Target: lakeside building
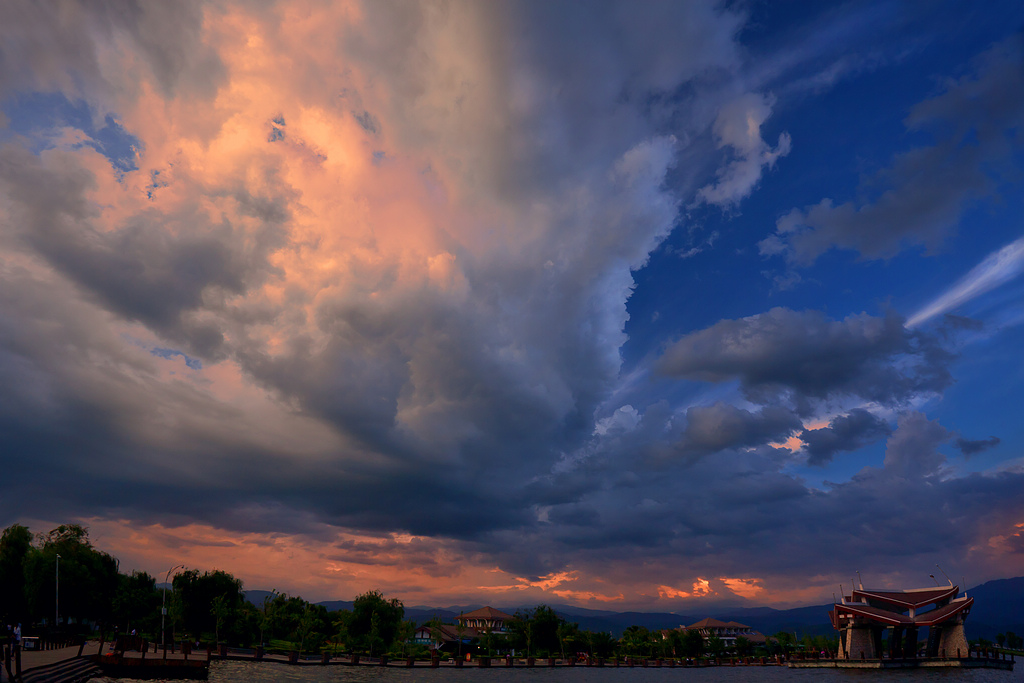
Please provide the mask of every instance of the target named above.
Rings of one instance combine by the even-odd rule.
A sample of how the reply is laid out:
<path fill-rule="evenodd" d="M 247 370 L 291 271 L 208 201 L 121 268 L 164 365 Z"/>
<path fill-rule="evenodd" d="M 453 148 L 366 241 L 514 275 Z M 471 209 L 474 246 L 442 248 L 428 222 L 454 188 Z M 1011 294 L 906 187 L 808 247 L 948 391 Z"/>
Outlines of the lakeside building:
<path fill-rule="evenodd" d="M 889 659 L 918 657 L 919 629 L 928 628 L 928 634 L 923 654 L 927 657 L 945 657 L 952 658 L 966 656 L 969 650 L 964 631 L 964 622 L 975 600 L 965 594 L 959 598 L 959 587 L 951 584 L 947 587 L 934 587 L 899 590 L 864 589 L 862 584 L 849 595 L 842 595 L 841 604 L 836 604 L 829 614 L 833 627 L 840 633 L 840 651 L 837 656 L 842 659 L 881 659 L 886 653 L 883 644 L 883 635 L 887 635 Z"/>
<path fill-rule="evenodd" d="M 465 627 L 472 628 L 482 632 L 507 634 L 506 624 L 515 617 L 489 606 L 485 606 L 477 610 L 459 615 L 455 620 Z"/>
<path fill-rule="evenodd" d="M 513 616 L 489 606 L 456 616 L 456 624 L 424 624 L 414 631 L 414 643 L 426 645 L 431 649 L 456 649 L 460 640 L 467 646 L 472 640 L 488 634 L 507 634 L 507 623 L 512 620 Z"/>
<path fill-rule="evenodd" d="M 737 638 L 742 637 L 754 645 L 764 645 L 767 639 L 764 635 L 748 626 L 734 621 L 725 622 L 709 617 L 688 626 L 679 626 L 680 631 L 696 631 L 700 633 L 706 643 L 713 637 L 718 637 L 726 649 L 735 649 Z"/>
<path fill-rule="evenodd" d="M 471 643 L 473 639 L 479 638 L 481 634 L 475 629 L 465 627 L 461 628 L 452 624 L 440 624 L 432 625 L 428 623 L 415 629 L 413 642 L 426 646 L 432 650 L 456 650 L 461 639 L 463 646 Z"/>

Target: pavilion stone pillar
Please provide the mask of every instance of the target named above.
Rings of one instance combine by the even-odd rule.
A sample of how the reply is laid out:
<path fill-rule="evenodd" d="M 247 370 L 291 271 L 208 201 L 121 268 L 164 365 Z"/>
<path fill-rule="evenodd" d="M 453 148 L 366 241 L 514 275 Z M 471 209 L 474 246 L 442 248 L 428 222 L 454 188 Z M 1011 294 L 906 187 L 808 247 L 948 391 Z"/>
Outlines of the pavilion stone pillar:
<path fill-rule="evenodd" d="M 887 628 L 883 626 L 876 625 L 872 627 L 872 637 L 874 657 L 881 659 L 884 651 L 883 646 L 883 634 L 886 629 Z"/>
<path fill-rule="evenodd" d="M 968 656 L 968 643 L 965 636 L 963 623 L 948 623 L 943 626 L 941 636 L 939 640 L 939 647 L 940 653 L 943 649 L 947 657 L 952 659 L 957 657 L 957 650 L 959 649 L 962 657 Z"/>
<path fill-rule="evenodd" d="M 906 643 L 904 649 L 904 658 L 915 658 L 917 654 L 917 643 L 918 629 L 912 626 L 907 628 L 906 639 Z"/>
<path fill-rule="evenodd" d="M 890 632 L 889 643 L 889 657 L 892 659 L 897 659 L 902 657 L 902 641 L 904 629 L 898 626 L 894 626 Z"/>
<path fill-rule="evenodd" d="M 929 627 L 926 649 L 926 657 L 934 658 L 939 656 L 939 643 L 941 638 L 942 626 L 934 625 Z"/>
<path fill-rule="evenodd" d="M 861 658 L 862 652 L 865 659 L 875 659 L 878 655 L 874 648 L 875 644 L 873 629 L 867 625 L 859 625 L 855 624 L 848 629 L 847 646 L 848 658 L 856 660 Z"/>

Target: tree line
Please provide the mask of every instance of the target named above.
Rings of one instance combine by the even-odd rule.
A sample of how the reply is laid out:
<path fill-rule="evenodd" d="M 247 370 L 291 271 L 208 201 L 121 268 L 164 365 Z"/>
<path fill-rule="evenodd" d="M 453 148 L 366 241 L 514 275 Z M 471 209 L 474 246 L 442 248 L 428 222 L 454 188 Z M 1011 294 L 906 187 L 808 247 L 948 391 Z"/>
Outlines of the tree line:
<path fill-rule="evenodd" d="M 85 526 L 64 524 L 45 534 L 33 535 L 27 527 L 15 523 L 0 534 L 0 625 L 22 623 L 25 629 L 48 633 L 137 633 L 155 643 L 161 638 L 161 607 L 166 604 L 166 641 L 193 641 L 282 650 L 351 652 L 397 656 L 427 656 L 427 644 L 414 642 L 415 623 L 406 619 L 403 603 L 373 590 L 356 597 L 351 610 L 331 611 L 298 597 L 272 591 L 258 605 L 246 600 L 241 580 L 224 571 L 184 568 L 173 577 L 169 590 L 158 588 L 155 578 L 143 571 L 121 572 L 116 558 L 92 546 Z M 460 625 L 447 625 L 458 637 L 443 648 L 455 657 L 470 653 L 493 656 L 508 652 L 537 657 L 682 657 L 721 656 L 728 652 L 718 637 L 705 638 L 691 630 L 652 631 L 641 626 L 629 626 L 618 640 L 608 633 L 588 631 L 558 615 L 550 606 L 540 605 L 532 609 L 517 611 L 503 633 L 482 632 L 469 639 Z M 759 649 L 741 636 L 729 652 L 741 656 L 787 653 L 799 648 L 835 650 L 835 639 L 805 637 L 801 644 L 792 634 L 781 632 Z M 54 624 L 58 608 L 56 585 L 59 555 L 59 624 Z M 435 634 L 442 632 L 437 618 L 430 623 Z"/>

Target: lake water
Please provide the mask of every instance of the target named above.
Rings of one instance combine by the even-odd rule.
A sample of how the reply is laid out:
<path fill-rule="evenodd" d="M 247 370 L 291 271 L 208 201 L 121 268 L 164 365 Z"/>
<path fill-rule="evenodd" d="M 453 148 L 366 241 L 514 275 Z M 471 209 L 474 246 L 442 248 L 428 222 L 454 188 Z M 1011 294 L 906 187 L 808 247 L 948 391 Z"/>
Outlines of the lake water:
<path fill-rule="evenodd" d="M 321 667 L 296 667 L 279 664 L 225 661 L 212 663 L 209 680 L 214 683 L 447 683 L 451 681 L 473 683 L 733 683 L 749 681 L 772 683 L 862 683 L 911 681 L 918 683 L 1024 683 L 1024 670 L 1017 671 L 949 669 L 944 670 L 872 671 L 859 670 L 791 669 L 780 667 L 638 668 L 592 668 L 582 667 L 551 669 L 504 668 L 480 669 L 473 667 L 458 669 L 417 669 L 339 666 Z M 125 679 L 93 679 L 93 683 L 130 683 Z"/>

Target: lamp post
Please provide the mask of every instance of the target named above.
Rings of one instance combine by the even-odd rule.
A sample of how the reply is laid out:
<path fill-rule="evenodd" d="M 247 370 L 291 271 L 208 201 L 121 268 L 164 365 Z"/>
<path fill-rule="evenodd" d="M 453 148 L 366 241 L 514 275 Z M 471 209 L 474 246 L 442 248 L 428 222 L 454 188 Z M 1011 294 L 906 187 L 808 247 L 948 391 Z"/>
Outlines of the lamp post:
<path fill-rule="evenodd" d="M 162 599 L 161 618 L 161 643 L 166 652 L 165 627 L 165 620 L 167 612 L 166 604 L 167 584 L 169 582 L 171 573 L 179 569 L 183 569 L 185 565 L 178 565 L 169 569 L 165 577 L 165 582 Z"/>
<path fill-rule="evenodd" d="M 55 629 L 59 624 L 59 561 L 62 557 L 57 553 L 55 561 Z"/>
<path fill-rule="evenodd" d="M 261 620 L 260 635 L 260 647 L 262 648 L 264 644 L 263 638 L 265 626 L 267 625 L 267 620 L 268 606 L 277 595 L 276 589 L 272 589 L 270 595 L 264 596 L 263 605 L 263 619 Z"/>

